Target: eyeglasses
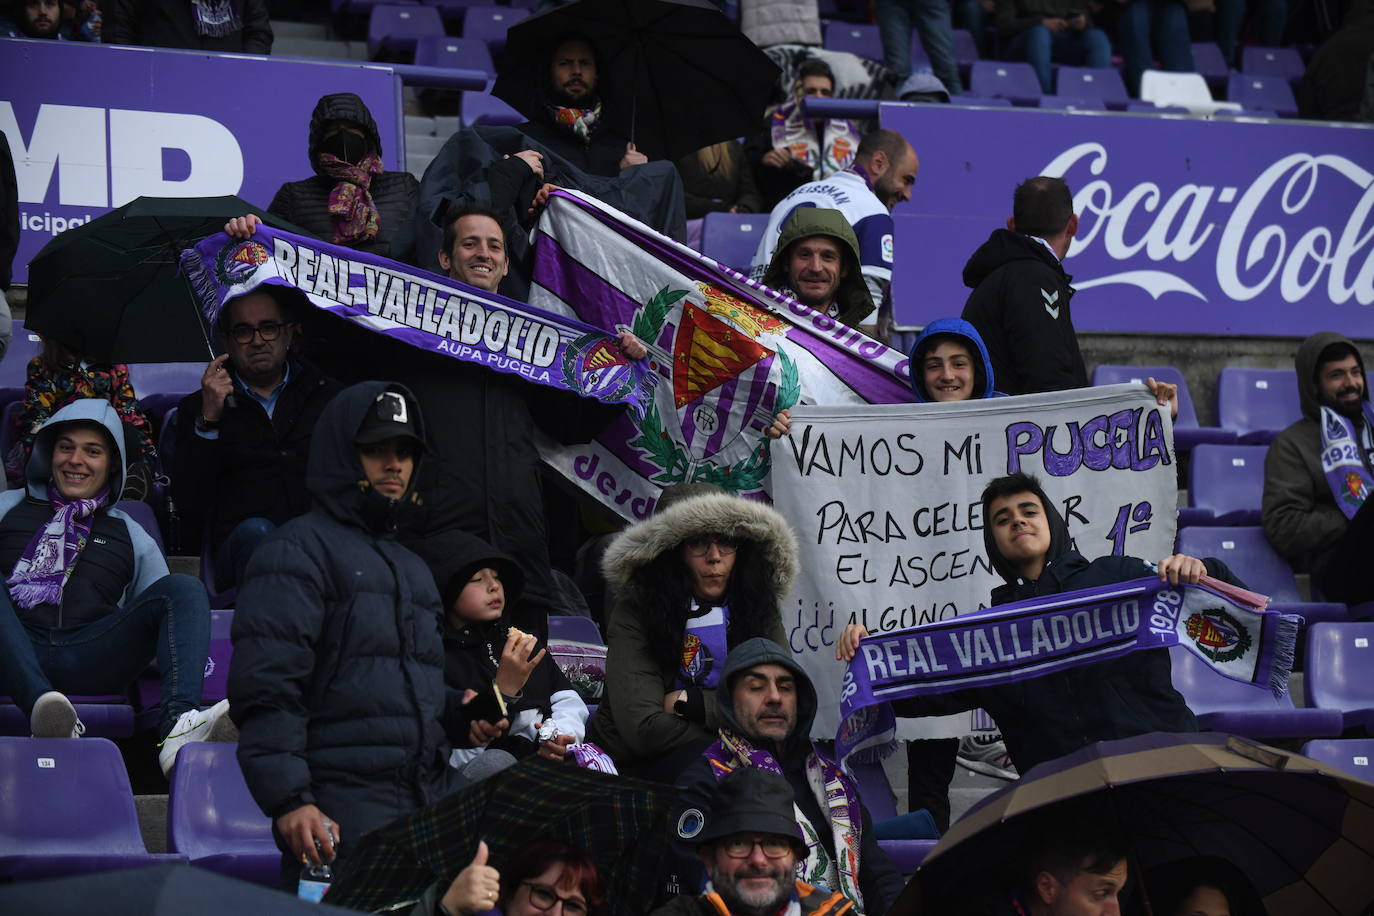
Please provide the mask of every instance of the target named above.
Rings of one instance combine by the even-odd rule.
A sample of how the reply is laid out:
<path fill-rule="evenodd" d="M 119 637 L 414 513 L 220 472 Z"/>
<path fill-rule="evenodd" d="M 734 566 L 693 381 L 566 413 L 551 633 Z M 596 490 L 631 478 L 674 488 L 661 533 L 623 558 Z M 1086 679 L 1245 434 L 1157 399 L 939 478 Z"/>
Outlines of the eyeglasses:
<path fill-rule="evenodd" d="M 521 884 L 529 889 L 529 896 L 531 905 L 541 911 L 550 911 L 555 904 L 561 902 L 563 916 L 587 916 L 588 908 L 585 902 L 579 898 L 562 897 L 556 893 L 555 889 L 547 885 L 534 883 L 526 881 Z"/>
<path fill-rule="evenodd" d="M 280 322 L 266 322 L 257 326 L 241 325 L 234 326 L 229 333 L 237 344 L 244 345 L 251 343 L 255 335 L 259 335 L 264 342 L 271 342 L 280 336 L 287 324 Z"/>
<path fill-rule="evenodd" d="M 792 844 L 787 838 L 774 835 L 765 837 L 730 837 L 720 841 L 719 847 L 731 858 L 742 859 L 751 855 L 756 845 L 760 848 L 768 859 L 780 859 L 792 851 Z"/>
<path fill-rule="evenodd" d="M 695 557 L 705 556 L 709 551 L 712 545 L 716 546 L 722 556 L 734 555 L 740 543 L 737 539 L 724 535 L 712 534 L 689 538 L 683 542 L 688 554 Z"/>

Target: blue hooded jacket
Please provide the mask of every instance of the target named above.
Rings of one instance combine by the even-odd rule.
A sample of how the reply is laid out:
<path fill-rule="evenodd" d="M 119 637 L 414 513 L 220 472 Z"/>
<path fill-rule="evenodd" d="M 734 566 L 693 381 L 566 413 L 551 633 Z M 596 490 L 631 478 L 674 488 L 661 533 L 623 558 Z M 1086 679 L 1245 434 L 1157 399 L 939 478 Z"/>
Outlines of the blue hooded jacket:
<path fill-rule="evenodd" d="M 972 324 L 959 318 L 942 318 L 929 323 L 918 338 L 912 349 L 910 356 L 911 386 L 917 402 L 930 403 L 935 401 L 926 390 L 921 368 L 926 352 L 937 343 L 931 339 L 938 336 L 952 336 L 958 338 L 974 354 L 975 381 L 974 392 L 971 399 L 1006 396 L 995 390 L 995 381 L 991 360 L 983 340 Z"/>

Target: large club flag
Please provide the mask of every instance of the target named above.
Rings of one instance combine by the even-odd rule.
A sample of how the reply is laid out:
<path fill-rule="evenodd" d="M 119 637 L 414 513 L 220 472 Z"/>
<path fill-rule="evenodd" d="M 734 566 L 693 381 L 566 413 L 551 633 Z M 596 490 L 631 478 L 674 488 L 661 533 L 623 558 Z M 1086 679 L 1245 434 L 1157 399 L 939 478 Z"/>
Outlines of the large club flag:
<path fill-rule="evenodd" d="M 570 481 L 628 520 L 648 517 L 663 487 L 684 482 L 706 481 L 747 496 L 764 498 L 771 457 L 764 431 L 778 412 L 799 404 L 851 405 L 911 402 L 907 356 L 666 237 L 600 202 L 575 192 L 553 192 L 535 238 L 531 305 L 576 317 L 597 327 L 632 331 L 650 350 L 651 368 L 661 379 L 641 420 L 622 415 L 591 443 L 567 447 L 541 441 L 543 458 Z"/>

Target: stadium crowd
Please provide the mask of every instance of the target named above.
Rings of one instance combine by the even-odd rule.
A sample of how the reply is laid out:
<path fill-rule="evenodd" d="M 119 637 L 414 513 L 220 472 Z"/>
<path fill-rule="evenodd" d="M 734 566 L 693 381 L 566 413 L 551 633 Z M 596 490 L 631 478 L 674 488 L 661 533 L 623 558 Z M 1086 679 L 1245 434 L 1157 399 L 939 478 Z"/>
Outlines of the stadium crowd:
<path fill-rule="evenodd" d="M 1162 647 L 997 684 L 896 702 L 896 715 L 914 718 L 984 708 L 1002 733 L 908 743 L 910 812 L 880 823 L 831 742 L 811 740 L 821 695 L 789 649 L 781 612 L 800 565 L 797 534 L 773 507 L 700 481 L 665 488 L 647 519 L 613 525 L 541 485 L 538 441 L 588 442 L 626 410 L 368 335 L 307 333 L 309 302 L 288 286 L 264 285 L 221 302 L 213 326 L 217 354 L 178 405 L 174 436 L 156 436 L 165 420 L 135 398 L 126 366 L 93 359 L 54 337 L 30 363 L 0 511 L 0 691 L 26 714 L 33 737 L 78 738 L 87 730 L 71 697 L 124 692 L 155 657 L 161 694 L 156 736 L 164 775 L 191 741 L 236 742 L 241 773 L 281 852 L 281 887 L 345 878 L 363 836 L 532 758 L 676 786 L 679 799 L 666 823 L 672 864 L 657 894 L 620 911 L 736 916 L 893 912 L 906 883 L 878 839 L 937 837 L 950 827 L 949 783 L 957 763 L 1008 780 L 1101 741 L 1199 730 Z M 593 37 L 565 33 L 536 62 L 545 99 L 509 152 L 493 151 L 433 209 L 414 175 L 383 168 L 383 130 L 354 93 L 321 97 L 303 132 L 312 175 L 287 176 L 265 213 L 335 245 L 437 272 L 482 294 L 525 298 L 532 268 L 529 232 L 554 191 L 570 187 L 618 208 L 627 182 L 654 184 L 654 228 L 695 242 L 707 212 L 768 212 L 752 276 L 820 314 L 884 342 L 892 338 L 893 210 L 920 182 L 920 143 L 892 131 L 805 117 L 801 99 L 834 95 L 835 74 L 819 59 L 796 68 L 754 135 L 657 162 L 607 123 L 598 88 L 604 64 Z M 929 322 L 909 351 L 912 400 L 928 405 L 1089 387 L 1072 320 L 1073 285 L 1062 265 L 1079 224 L 1064 180 L 1035 175 L 1011 189 L 1009 217 L 962 266 L 969 295 L 961 314 Z M 1296 362 L 1304 418 L 1281 434 L 1266 458 L 1263 521 L 1269 540 L 1331 599 L 1353 604 L 1374 599 L 1360 563 L 1374 538 L 1374 427 L 1360 349 L 1344 335 L 1324 331 L 1305 340 Z M 1030 61 L 1048 92 L 1052 62 L 1107 66 L 1120 52 L 1133 92 L 1150 61 L 1190 71 L 1188 28 L 1211 29 L 1228 58 L 1238 54 L 1246 4 L 1136 0 L 1079 8 L 1067 0 L 876 0 L 888 65 L 906 80 L 914 28 L 947 99 L 964 91 L 952 55 L 952 16 L 1009 59 Z M 1035 476 L 988 474 L 980 501 L 986 559 L 1004 583 L 981 599 L 994 608 L 1149 576 L 1177 588 L 1209 578 L 1245 587 L 1222 560 L 1185 555 L 1085 559 Z M 1142 905 L 1128 827 L 1080 812 L 1043 813 L 1030 843 L 940 913 L 1111 914 Z M 264 0 L 16 1 L 3 34 L 270 54 L 273 36 Z M 593 914 L 607 906 L 608 889 L 587 851 L 541 838 L 499 863 L 474 836 L 475 855 L 414 902 L 415 914 Z M 1253 875 L 1181 862 L 1146 878 L 1156 915 L 1260 913 Z M 605 630 L 605 683 L 587 691 L 550 654 L 550 618 L 590 616 Z M 814 3 L 743 1 L 741 25 L 759 44 L 820 44 Z M 164 504 L 170 494 L 180 515 L 181 545 L 206 556 L 201 579 L 175 573 L 128 503 Z M 235 590 L 227 698 L 201 706 L 212 596 Z M 1283 38 L 1285 4 L 1257 3 L 1250 24 L 1266 45 Z M 607 327 L 622 360 L 650 359 L 655 341 Z M 857 623 L 843 630 L 835 657 L 850 661 L 870 634 Z M 223 226 L 230 238 L 251 240 L 265 219 L 246 213 Z M 1179 414 L 1178 387 L 1149 377 L 1151 399 Z M 765 420 L 768 441 L 792 435 L 789 410 Z"/>

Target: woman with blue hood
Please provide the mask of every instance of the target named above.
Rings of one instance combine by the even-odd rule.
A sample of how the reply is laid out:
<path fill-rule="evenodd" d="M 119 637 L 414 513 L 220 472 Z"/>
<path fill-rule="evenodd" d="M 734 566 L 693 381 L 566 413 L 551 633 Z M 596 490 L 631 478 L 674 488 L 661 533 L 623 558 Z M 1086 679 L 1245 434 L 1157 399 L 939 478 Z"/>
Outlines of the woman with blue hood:
<path fill-rule="evenodd" d="M 104 399 L 82 398 L 63 407 L 39 430 L 26 469 L 27 488 L 0 493 L 0 569 L 6 576 L 0 595 L 0 688 L 28 713 L 35 737 L 77 737 L 85 731 L 65 693 L 105 694 L 123 691 L 145 667 L 155 651 L 161 674 L 160 764 L 169 773 L 177 751 L 187 740 L 204 740 L 227 711 L 227 700 L 204 712 L 198 709 L 209 642 L 210 612 L 204 587 L 192 577 L 171 574 L 158 546 L 141 525 L 115 506 L 123 485 L 127 460 L 124 426 L 114 408 Z"/>

